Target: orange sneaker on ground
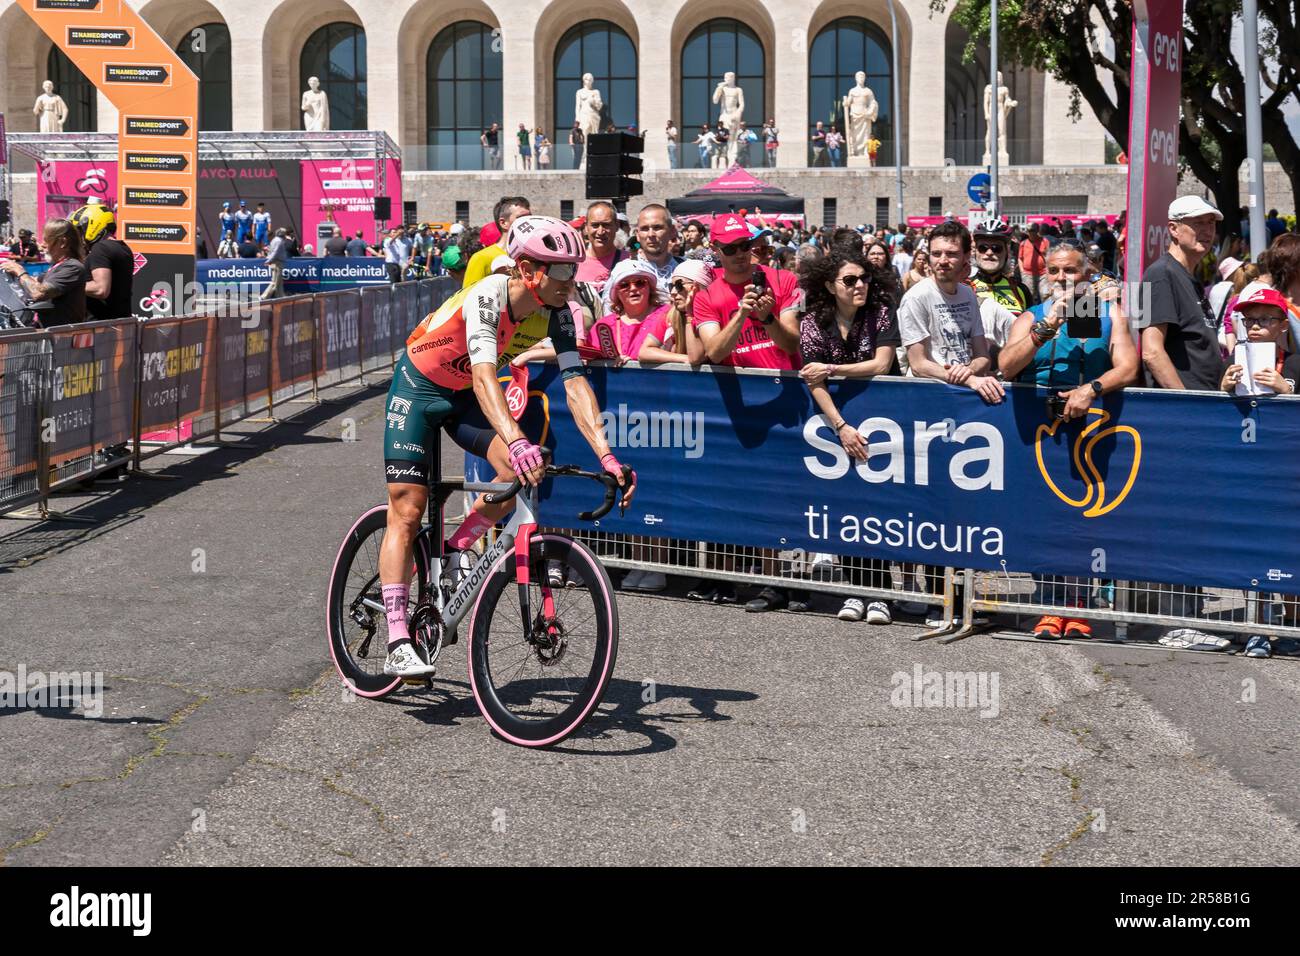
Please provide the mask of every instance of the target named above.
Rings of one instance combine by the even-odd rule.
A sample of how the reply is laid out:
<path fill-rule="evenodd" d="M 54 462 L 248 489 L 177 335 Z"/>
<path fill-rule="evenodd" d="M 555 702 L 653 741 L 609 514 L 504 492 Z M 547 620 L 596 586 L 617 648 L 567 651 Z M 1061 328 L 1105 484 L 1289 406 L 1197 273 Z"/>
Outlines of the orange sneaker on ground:
<path fill-rule="evenodd" d="M 1066 619 L 1064 626 L 1064 635 L 1066 638 L 1085 639 L 1092 637 L 1091 626 L 1084 621 L 1076 619 Z"/>
<path fill-rule="evenodd" d="M 1062 617 L 1049 615 L 1041 618 L 1034 628 L 1034 636 L 1039 639 L 1053 640 L 1061 637 L 1064 621 Z"/>

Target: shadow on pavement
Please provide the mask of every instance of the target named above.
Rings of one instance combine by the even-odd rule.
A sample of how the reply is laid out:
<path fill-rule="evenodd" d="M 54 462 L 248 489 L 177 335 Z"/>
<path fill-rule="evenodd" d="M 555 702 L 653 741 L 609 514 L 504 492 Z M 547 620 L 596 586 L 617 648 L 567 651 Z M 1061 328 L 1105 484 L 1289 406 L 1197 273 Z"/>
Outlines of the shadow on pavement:
<path fill-rule="evenodd" d="M 619 756 L 646 755 L 674 749 L 678 744 L 677 738 L 666 731 L 665 725 L 729 721 L 734 717 L 718 712 L 718 704 L 729 702 L 749 702 L 759 699 L 754 692 L 726 689 L 711 689 L 665 684 L 650 685 L 614 678 L 607 689 L 602 704 L 581 728 L 567 740 L 549 749 L 556 752 L 594 756 Z M 686 706 L 670 711 L 644 711 L 649 706 L 658 707 L 668 701 L 680 701 Z M 629 736 L 644 736 L 647 742 L 638 746 L 626 746 Z"/>
<path fill-rule="evenodd" d="M 731 721 L 734 717 L 718 712 L 719 703 L 755 701 L 759 696 L 753 692 L 724 689 L 710 689 L 662 684 L 650 685 L 614 678 L 608 686 L 602 703 L 581 728 L 565 741 L 546 750 L 560 753 L 596 756 L 624 756 L 652 754 L 674 749 L 679 741 L 661 726 L 686 723 Z M 484 721 L 466 681 L 435 680 L 432 692 L 412 684 L 408 692 L 382 699 L 378 703 L 406 708 L 412 717 L 431 726 L 453 727 L 467 721 Z M 687 706 L 668 712 L 643 712 L 647 706 L 660 707 L 665 701 L 681 700 Z M 646 737 L 646 743 L 627 747 L 630 737 Z"/>
<path fill-rule="evenodd" d="M 226 440 L 237 439 L 228 447 L 218 447 L 208 453 L 189 458 L 170 457 L 171 464 L 159 469 L 158 465 L 170 458 L 156 455 L 152 474 L 165 476 L 174 480 L 156 481 L 131 477 L 114 485 L 71 486 L 67 493 L 58 493 L 50 499 L 50 509 L 93 520 L 93 524 L 40 521 L 0 536 L 0 575 L 17 571 L 36 559 L 58 554 L 140 519 L 142 511 L 206 482 L 233 477 L 229 469 L 280 447 L 336 442 L 340 439 L 305 434 L 347 409 L 368 400 L 387 389 L 387 385 L 356 388 L 326 404 L 294 406 L 293 415 L 251 434 L 232 432 L 239 423 L 222 427 Z M 285 415 L 283 404 L 276 411 Z"/>

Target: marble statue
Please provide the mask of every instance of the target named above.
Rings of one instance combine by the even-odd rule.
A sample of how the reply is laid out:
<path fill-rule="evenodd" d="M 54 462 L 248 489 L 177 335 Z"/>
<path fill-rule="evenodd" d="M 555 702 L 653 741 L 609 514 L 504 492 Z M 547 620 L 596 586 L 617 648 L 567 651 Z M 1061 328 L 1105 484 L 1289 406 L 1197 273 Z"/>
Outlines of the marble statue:
<path fill-rule="evenodd" d="M 600 91 L 594 88 L 594 76 L 590 73 L 585 73 L 582 78 L 582 86 L 576 91 L 575 102 L 575 120 L 586 136 L 599 133 L 601 116 L 604 106 Z"/>
<path fill-rule="evenodd" d="M 1018 106 L 1018 101 L 1011 98 L 1009 87 L 1003 85 L 1003 75 L 1000 70 L 997 74 L 997 99 L 999 140 L 998 155 L 1000 165 L 1009 165 L 1008 134 L 1008 120 L 1011 110 Z M 988 84 L 984 96 L 984 114 L 986 122 L 986 132 L 984 158 L 984 165 L 991 163 L 991 126 L 987 125 L 990 119 L 993 102 L 993 84 Z"/>
<path fill-rule="evenodd" d="M 308 131 L 328 131 L 330 127 L 330 122 L 328 96 L 321 88 L 319 79 L 313 76 L 308 79 L 309 89 L 302 93 L 301 109 L 304 115 L 304 129 Z"/>
<path fill-rule="evenodd" d="M 582 131 L 585 143 L 590 136 L 601 132 L 601 116 L 604 106 L 600 91 L 594 87 L 594 76 L 590 73 L 584 73 L 581 86 L 575 93 L 575 122 Z M 584 169 L 586 157 L 584 150 L 580 166 Z"/>
<path fill-rule="evenodd" d="M 739 142 L 737 134 L 743 122 L 744 98 L 743 89 L 735 84 L 735 72 L 728 71 L 724 75 L 724 80 L 718 84 L 712 96 L 712 102 L 720 105 L 719 121 L 729 134 L 726 155 L 726 163 L 728 167 L 735 163 Z"/>
<path fill-rule="evenodd" d="M 847 153 L 849 157 L 869 157 L 868 144 L 872 137 L 872 128 L 879 115 L 879 105 L 872 90 L 866 86 L 866 74 L 859 70 L 855 75 L 856 85 L 846 93 L 842 100 L 844 110 Z"/>
<path fill-rule="evenodd" d="M 36 100 L 32 112 L 39 117 L 39 132 L 44 133 L 61 133 L 68 114 L 68 108 L 63 98 L 54 92 L 54 83 L 47 79 L 42 85 L 43 92 Z"/>

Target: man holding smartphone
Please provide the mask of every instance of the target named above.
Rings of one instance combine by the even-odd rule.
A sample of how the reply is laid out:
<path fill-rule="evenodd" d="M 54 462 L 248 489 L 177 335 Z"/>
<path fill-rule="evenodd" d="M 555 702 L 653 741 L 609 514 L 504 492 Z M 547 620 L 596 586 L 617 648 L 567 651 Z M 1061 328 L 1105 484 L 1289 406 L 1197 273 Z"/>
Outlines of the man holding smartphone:
<path fill-rule="evenodd" d="M 1048 251 L 1044 265 L 1050 286 L 1048 299 L 1023 313 L 1015 322 L 998 362 L 1005 379 L 1035 384 L 1048 389 L 1048 405 L 1044 415 L 1051 425 L 1086 419 L 1092 406 L 1105 394 L 1123 389 L 1137 380 L 1140 360 L 1120 303 L 1101 298 L 1088 280 L 1090 265 L 1082 244 L 1066 239 Z M 1085 618 L 1090 586 L 1088 580 L 1046 574 L 1038 579 L 1037 601 L 1062 608 L 1061 613 L 1047 613 L 1035 624 L 1034 633 L 1039 639 L 1088 638 L 1093 633 Z"/>
<path fill-rule="evenodd" d="M 710 286 L 695 296 L 692 322 L 705 348 L 707 361 L 713 364 L 741 367 L 793 370 L 801 366 L 798 349 L 800 293 L 796 275 L 753 264 L 751 258 L 752 235 L 748 225 L 736 213 L 715 217 L 710 230 L 710 238 L 722 264 Z"/>
<path fill-rule="evenodd" d="M 734 213 L 714 217 L 709 236 L 722 264 L 705 290 L 696 288 L 691 321 L 705 349 L 708 363 L 737 367 L 794 370 L 802 365 L 799 355 L 799 331 L 802 297 L 795 274 L 756 264 L 751 260 L 752 232 L 743 217 Z M 795 612 L 809 609 L 810 596 L 806 591 L 778 589 L 764 586 L 745 606 L 747 612 L 763 612 L 785 608 Z M 764 573 L 774 574 L 779 562 L 777 554 L 764 548 L 755 557 Z M 718 603 L 734 602 L 734 590 L 725 585 L 718 589 Z M 727 570 L 746 570 L 727 566 Z"/>
<path fill-rule="evenodd" d="M 1097 297 L 1087 279 L 1089 266 L 1084 249 L 1077 243 L 1063 242 L 1051 248 L 1046 259 L 1046 274 L 1050 283 L 1050 298 L 1023 313 L 1014 325 L 998 360 L 1004 379 L 1039 384 L 1063 400 L 1057 416 L 1069 420 L 1083 418 L 1099 397 L 1136 382 L 1139 368 L 1138 355 L 1120 304 Z"/>

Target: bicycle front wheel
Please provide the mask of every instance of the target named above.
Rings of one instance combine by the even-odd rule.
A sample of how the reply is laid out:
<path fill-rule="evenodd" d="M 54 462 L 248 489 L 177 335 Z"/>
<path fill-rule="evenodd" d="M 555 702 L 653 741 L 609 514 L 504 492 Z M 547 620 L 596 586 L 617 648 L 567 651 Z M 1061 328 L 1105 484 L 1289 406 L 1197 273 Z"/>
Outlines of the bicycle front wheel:
<path fill-rule="evenodd" d="M 535 534 L 530 547 L 528 596 L 530 620 L 526 629 L 521 612 L 514 551 L 504 554 L 489 573 L 476 602 L 470 633 L 469 661 L 471 687 L 480 710 L 492 728 L 505 739 L 520 746 L 541 747 L 556 744 L 577 730 L 601 701 L 617 658 L 618 618 L 612 585 L 604 568 L 586 547 L 561 534 Z M 576 589 L 547 587 L 548 563 L 581 580 L 582 586 Z"/>

